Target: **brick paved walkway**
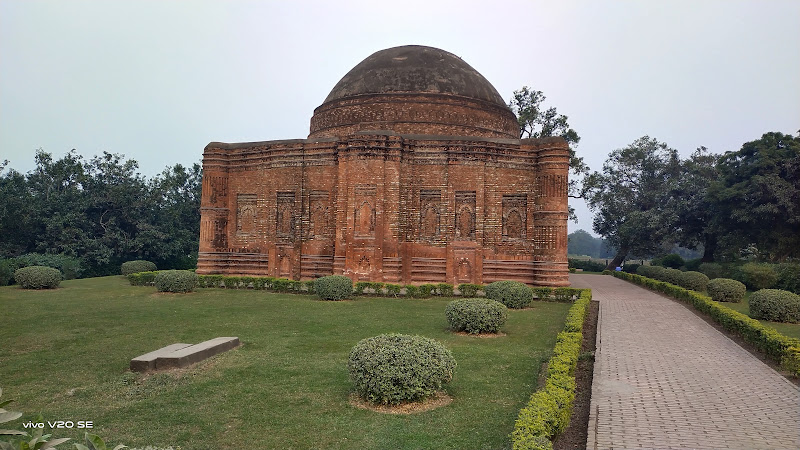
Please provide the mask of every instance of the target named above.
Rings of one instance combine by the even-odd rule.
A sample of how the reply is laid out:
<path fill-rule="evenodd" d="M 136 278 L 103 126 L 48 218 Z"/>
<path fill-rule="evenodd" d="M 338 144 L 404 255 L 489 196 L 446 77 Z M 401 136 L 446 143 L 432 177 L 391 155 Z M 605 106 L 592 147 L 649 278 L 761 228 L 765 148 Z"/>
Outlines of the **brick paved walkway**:
<path fill-rule="evenodd" d="M 578 274 L 569 276 L 573 286 L 593 288 L 593 299 L 600 301 L 598 337 L 587 445 L 587 449 L 621 449 L 636 448 L 671 449 L 800 449 L 800 389 L 677 302 L 611 276 Z"/>

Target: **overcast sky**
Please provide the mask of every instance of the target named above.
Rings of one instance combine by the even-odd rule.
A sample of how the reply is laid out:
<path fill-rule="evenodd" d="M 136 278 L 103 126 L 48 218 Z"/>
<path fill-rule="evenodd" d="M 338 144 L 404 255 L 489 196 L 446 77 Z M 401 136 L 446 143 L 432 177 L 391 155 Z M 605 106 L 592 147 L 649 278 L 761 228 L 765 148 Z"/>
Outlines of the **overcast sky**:
<path fill-rule="evenodd" d="M 34 150 L 41 148 L 58 158 L 73 147 L 86 158 L 107 151 L 138 160 L 142 175 L 151 176 L 176 163 L 188 165 L 201 160 L 203 148 L 210 141 L 234 142 L 306 138 L 312 113 L 346 71 L 377 50 L 407 44 L 434 46 L 458 55 L 485 76 L 506 100 L 525 84 L 542 91 L 582 138 L 576 150 L 595 171 L 600 169 L 609 152 L 648 134 L 687 156 L 702 145 L 717 153 L 731 151 L 771 130 L 797 134 L 800 125 L 800 0 L 588 1 L 270 1 L 20 1 L 0 0 L 0 160 L 10 159 L 10 167 L 25 173 L 34 167 Z M 591 231 L 591 215 L 581 202 L 574 201 L 581 223 L 570 223 L 570 232 L 580 228 Z"/>

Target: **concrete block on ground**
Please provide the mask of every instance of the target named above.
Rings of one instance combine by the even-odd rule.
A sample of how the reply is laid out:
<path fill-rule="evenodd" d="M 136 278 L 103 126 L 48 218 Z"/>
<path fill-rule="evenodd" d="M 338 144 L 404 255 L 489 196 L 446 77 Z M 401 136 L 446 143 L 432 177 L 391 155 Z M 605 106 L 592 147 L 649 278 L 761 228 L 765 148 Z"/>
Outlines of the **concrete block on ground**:
<path fill-rule="evenodd" d="M 201 361 L 208 358 L 236 347 L 240 344 L 239 337 L 218 337 L 213 339 L 177 350 L 167 354 L 161 355 L 156 359 L 155 366 L 155 370 L 161 370 L 175 368 L 182 368 Z"/>
<path fill-rule="evenodd" d="M 178 368 L 183 368 L 218 354 L 239 346 L 240 342 L 238 337 L 219 337 L 197 344 L 176 343 L 131 359 L 130 366 L 130 371 L 141 372 Z"/>
<path fill-rule="evenodd" d="M 144 372 L 156 369 L 156 360 L 160 357 L 190 346 L 193 344 L 175 343 L 145 354 L 139 356 L 131 360 L 130 365 L 130 370 L 136 372 Z"/>

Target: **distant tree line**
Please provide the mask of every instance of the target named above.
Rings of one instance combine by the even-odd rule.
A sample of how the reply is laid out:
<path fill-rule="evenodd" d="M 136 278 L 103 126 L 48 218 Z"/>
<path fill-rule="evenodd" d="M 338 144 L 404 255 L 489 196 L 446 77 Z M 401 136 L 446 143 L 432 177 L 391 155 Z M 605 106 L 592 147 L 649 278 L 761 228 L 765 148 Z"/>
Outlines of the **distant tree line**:
<path fill-rule="evenodd" d="M 597 259 L 604 259 L 611 258 L 615 255 L 615 250 L 605 239 L 594 236 L 584 230 L 580 229 L 568 235 L 568 254 L 571 256 L 588 256 Z"/>
<path fill-rule="evenodd" d="M 59 255 L 78 262 L 80 276 L 99 276 L 119 273 L 121 262 L 143 258 L 155 262 L 159 268 L 193 268 L 196 263 L 199 235 L 201 185 L 202 175 L 199 163 L 188 167 L 177 164 L 148 179 L 137 173 L 138 163 L 121 155 L 106 152 L 87 160 L 73 150 L 57 160 L 40 148 L 35 155 L 36 168 L 25 175 L 8 167 L 7 160 L 0 165 L 0 258 L 42 261 L 43 257 L 30 255 Z"/>
<path fill-rule="evenodd" d="M 754 141 L 745 143 L 740 150 L 714 155 L 703 147 L 683 161 L 676 151 L 655 139 L 645 136 L 626 147 L 612 152 L 600 171 L 593 172 L 584 178 L 582 194 L 595 214 L 593 228 L 616 252 L 609 266 L 616 267 L 629 256 L 645 257 L 663 254 L 676 243 L 687 248 L 702 249 L 704 262 L 746 259 L 779 262 L 800 258 L 800 136 L 771 132 Z"/>

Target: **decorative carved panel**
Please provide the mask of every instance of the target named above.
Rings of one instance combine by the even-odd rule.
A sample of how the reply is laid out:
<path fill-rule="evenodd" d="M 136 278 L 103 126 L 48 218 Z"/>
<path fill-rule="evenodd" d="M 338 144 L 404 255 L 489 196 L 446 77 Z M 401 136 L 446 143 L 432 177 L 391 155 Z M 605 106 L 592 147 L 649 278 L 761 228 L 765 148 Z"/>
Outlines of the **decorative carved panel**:
<path fill-rule="evenodd" d="M 330 236 L 334 233 L 331 224 L 331 218 L 329 196 L 328 191 L 312 191 L 309 196 L 309 206 L 310 210 L 309 217 L 309 234 L 311 238 L 316 237 L 325 237 Z"/>
<path fill-rule="evenodd" d="M 510 194 L 508 195 L 503 195 L 502 202 L 503 217 L 502 230 L 503 239 L 522 239 L 526 237 L 527 194 Z"/>
<path fill-rule="evenodd" d="M 457 191 L 455 195 L 455 240 L 475 240 L 475 228 L 476 222 L 475 217 L 476 191 Z"/>
<path fill-rule="evenodd" d="M 355 209 L 354 212 L 354 235 L 360 237 L 374 237 L 376 225 L 376 212 L 375 203 L 376 189 L 375 185 L 355 185 L 354 190 Z"/>
<path fill-rule="evenodd" d="M 542 175 L 536 177 L 538 195 L 546 197 L 561 197 L 567 195 L 568 182 L 567 175 L 559 174 L 548 174 Z"/>
<path fill-rule="evenodd" d="M 420 189 L 420 216 L 419 235 L 422 240 L 432 240 L 439 235 L 440 223 L 441 191 L 437 189 Z"/>
<path fill-rule="evenodd" d="M 295 234 L 295 193 L 292 191 L 277 191 L 276 208 L 276 234 L 279 239 L 285 241 L 293 241 Z"/>
<path fill-rule="evenodd" d="M 217 213 L 214 219 L 212 246 L 217 250 L 226 250 L 228 246 L 227 225 L 228 220 L 227 211 Z"/>
<path fill-rule="evenodd" d="M 237 233 L 242 234 L 250 234 L 256 232 L 257 217 L 256 210 L 256 202 L 257 198 L 256 194 L 237 194 Z"/>
<path fill-rule="evenodd" d="M 226 177 L 216 176 L 208 176 L 203 178 L 203 191 L 208 193 L 209 202 L 212 206 L 216 204 L 227 195 L 228 185 L 228 181 Z"/>

